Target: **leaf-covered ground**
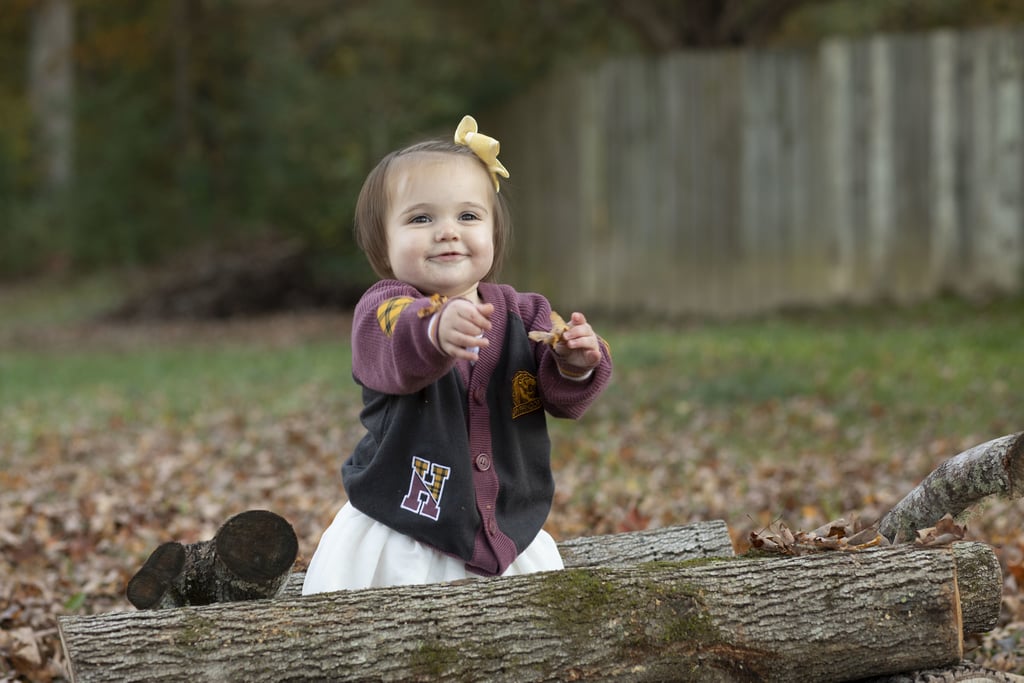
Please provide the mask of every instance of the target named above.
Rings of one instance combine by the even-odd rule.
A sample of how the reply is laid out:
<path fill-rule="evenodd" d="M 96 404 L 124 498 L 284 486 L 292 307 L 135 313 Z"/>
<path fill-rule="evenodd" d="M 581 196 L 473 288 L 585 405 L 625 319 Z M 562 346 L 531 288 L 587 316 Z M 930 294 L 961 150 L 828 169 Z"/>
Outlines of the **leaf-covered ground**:
<path fill-rule="evenodd" d="M 295 315 L 240 322 L 109 327 L 71 321 L 33 319 L 0 330 L 0 680 L 64 680 L 66 675 L 56 627 L 57 616 L 132 609 L 123 596 L 126 581 L 159 542 L 207 540 L 228 516 L 249 508 L 269 508 L 291 521 L 299 537 L 301 569 L 342 501 L 339 466 L 360 435 L 358 395 L 349 377 L 348 319 L 339 315 Z M 843 514 L 874 521 L 941 461 L 977 443 L 1024 428 L 1021 406 L 1024 301 L 1009 301 L 980 306 L 944 302 L 919 308 L 793 315 L 758 321 L 642 327 L 595 323 L 611 343 L 617 366 L 613 387 L 579 423 L 552 423 L 558 493 L 547 529 L 558 539 L 724 518 L 741 552 L 750 533 L 781 519 L 792 529 L 812 529 Z M 1024 579 L 1023 505 L 1006 501 L 990 504 L 968 522 L 968 538 L 993 543 L 1005 567 L 1005 599 L 1000 627 L 990 635 L 972 640 L 969 658 L 1006 671 L 1024 672 L 1024 611 L 1017 582 Z"/>

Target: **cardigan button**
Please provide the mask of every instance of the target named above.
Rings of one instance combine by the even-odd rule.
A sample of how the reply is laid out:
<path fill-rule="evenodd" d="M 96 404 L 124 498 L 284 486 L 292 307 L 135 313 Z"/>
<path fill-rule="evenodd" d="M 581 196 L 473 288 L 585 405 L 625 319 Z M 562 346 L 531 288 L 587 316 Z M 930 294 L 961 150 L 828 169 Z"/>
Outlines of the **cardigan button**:
<path fill-rule="evenodd" d="M 486 390 L 482 387 L 476 387 L 473 392 L 473 398 L 476 403 L 481 405 L 486 402 Z"/>
<path fill-rule="evenodd" d="M 492 518 L 487 521 L 487 529 L 490 534 L 493 535 L 497 533 L 497 524 L 495 519 Z"/>
<path fill-rule="evenodd" d="M 476 456 L 475 460 L 475 464 L 478 470 L 482 471 L 486 471 L 490 469 L 491 465 L 490 458 L 486 453 L 481 453 Z"/>

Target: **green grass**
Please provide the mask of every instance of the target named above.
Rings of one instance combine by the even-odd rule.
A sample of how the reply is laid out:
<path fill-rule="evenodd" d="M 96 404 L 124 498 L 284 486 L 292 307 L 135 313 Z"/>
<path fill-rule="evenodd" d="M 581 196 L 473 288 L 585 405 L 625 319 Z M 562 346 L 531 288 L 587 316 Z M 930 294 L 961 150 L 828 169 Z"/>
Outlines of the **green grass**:
<path fill-rule="evenodd" d="M 326 341 L 288 348 L 269 348 L 256 345 L 166 347 L 117 352 L 91 350 L 54 353 L 29 351 L 0 352 L 0 409 L 26 405 L 47 406 L 50 414 L 91 405 L 97 408 L 118 409 L 127 417 L 151 415 L 154 404 L 167 413 L 184 416 L 199 411 L 243 403 L 259 405 L 272 414 L 302 409 L 304 399 L 303 391 L 313 382 L 348 384 L 351 362 L 346 344 Z"/>
<path fill-rule="evenodd" d="M 842 323 L 817 321 L 813 316 L 807 319 L 789 319 L 623 335 L 616 345 L 616 361 L 629 371 L 638 371 L 650 393 L 644 399 L 657 404 L 669 395 L 712 405 L 753 403 L 813 393 L 838 404 L 865 398 L 885 404 L 902 401 L 920 404 L 955 401 L 979 390 L 1006 393 L 1005 383 L 1020 377 L 1017 356 L 1024 348 L 1024 316 L 1007 316 L 981 322 L 966 308 L 960 321 L 929 320 L 918 311 L 909 312 L 912 323 L 877 324 L 855 314 Z"/>
<path fill-rule="evenodd" d="M 869 430 L 874 437 L 904 444 L 923 443 L 942 435 L 982 435 L 1024 429 L 1019 400 L 1024 381 L 1024 299 L 1008 299 L 982 305 L 946 299 L 907 308 L 873 308 L 794 313 L 746 321 L 649 329 L 614 329 L 607 333 L 616 361 L 616 388 L 594 408 L 603 418 L 623 425 L 646 413 L 650 435 L 715 429 L 717 441 L 758 456 L 806 450 L 832 452 L 853 447 Z"/>
<path fill-rule="evenodd" d="M 353 392 L 342 400 L 356 401 L 350 376 L 350 355 L 346 344 L 323 341 L 282 348 L 253 345 L 159 347 L 122 352 L 91 350 L 54 353 L 43 351 L 0 351 L 0 468 L 15 454 L 28 452 L 52 439 L 72 439 L 105 431 L 129 433 L 148 426 L 163 426 L 190 432 L 205 424 L 232 414 L 267 421 L 333 406 L 337 393 Z"/>
<path fill-rule="evenodd" d="M 623 440 L 622 432 L 646 432 L 657 438 L 705 430 L 720 444 L 756 457 L 784 452 L 853 448 L 868 430 L 876 438 L 902 444 L 924 442 L 937 436 L 1006 433 L 1024 428 L 1018 399 L 1024 383 L 1024 298 L 1014 298 L 981 305 L 946 299 L 908 308 L 886 307 L 794 313 L 742 321 L 641 328 L 594 321 L 612 347 L 616 366 L 614 385 L 588 415 L 593 439 Z M 350 379 L 350 352 L 345 338 L 285 346 L 260 344 L 260 340 L 143 346 L 124 351 L 60 346 L 55 350 L 0 346 L 0 432 L 32 435 L 89 420 L 187 420 L 200 413 L 241 405 L 279 415 L 300 412 L 329 395 L 359 401 Z M 34 325 L 61 325 L 89 314 L 110 290 L 108 284 L 95 284 L 74 294 L 52 289 L 0 297 L 0 317 Z M 568 434 L 572 428 L 556 425 L 555 434 Z"/>
<path fill-rule="evenodd" d="M 78 326 L 115 307 L 126 280 L 114 275 L 100 275 L 71 283 L 51 281 L 0 289 L 0 317 L 9 336 L 0 335 L 0 434 L 33 438 L 45 432 L 69 432 L 81 425 L 162 421 L 185 423 L 201 415 L 227 409 L 258 410 L 272 417 L 304 411 L 314 396 L 329 393 L 333 387 L 350 387 L 351 359 L 346 338 L 307 340 L 288 346 L 256 338 L 240 340 L 238 334 L 218 341 L 210 335 L 174 344 L 154 335 L 155 341 L 132 341 L 105 348 L 101 341 L 74 341 L 83 336 Z M 32 333 L 47 329 L 42 345 L 18 340 L 18 331 Z"/>

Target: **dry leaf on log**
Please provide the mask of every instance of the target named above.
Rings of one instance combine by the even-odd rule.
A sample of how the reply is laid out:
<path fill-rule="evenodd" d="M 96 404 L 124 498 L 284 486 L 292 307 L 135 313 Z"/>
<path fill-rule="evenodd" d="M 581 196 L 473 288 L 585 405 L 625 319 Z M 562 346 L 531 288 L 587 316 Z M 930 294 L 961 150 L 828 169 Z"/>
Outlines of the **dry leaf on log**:
<path fill-rule="evenodd" d="M 947 513 L 934 526 L 918 530 L 915 545 L 928 547 L 948 545 L 956 541 L 962 540 L 966 534 L 966 526 L 957 524 L 951 514 Z"/>
<path fill-rule="evenodd" d="M 793 532 L 782 522 L 777 522 L 762 530 L 751 532 L 749 538 L 752 548 L 761 551 L 792 555 L 799 555 L 829 550 L 858 550 L 881 545 L 889 545 L 888 540 L 878 532 L 877 524 L 860 529 L 843 518 L 839 518 L 808 532 L 801 531 Z M 918 530 L 915 545 L 926 547 L 945 546 L 964 539 L 967 527 L 957 524 L 951 515 L 947 514 L 937 522 L 935 526 Z"/>
<path fill-rule="evenodd" d="M 842 517 L 809 532 L 800 531 L 793 533 L 783 522 L 778 522 L 759 532 L 751 532 L 749 540 L 753 549 L 783 554 L 799 555 L 830 550 L 858 550 L 888 544 L 887 540 L 879 534 L 875 526 L 858 529 Z"/>

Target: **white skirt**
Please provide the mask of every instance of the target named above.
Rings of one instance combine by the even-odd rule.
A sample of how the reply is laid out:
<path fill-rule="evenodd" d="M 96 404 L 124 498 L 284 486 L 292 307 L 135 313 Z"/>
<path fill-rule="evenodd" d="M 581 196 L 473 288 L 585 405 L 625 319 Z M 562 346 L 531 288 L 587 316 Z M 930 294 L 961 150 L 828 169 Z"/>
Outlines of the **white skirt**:
<path fill-rule="evenodd" d="M 306 572 L 302 595 L 365 588 L 443 582 L 480 577 L 466 569 L 464 561 L 450 556 L 392 529 L 360 512 L 347 501 L 322 536 Z M 556 543 L 550 535 L 542 530 L 534 540 L 502 574 L 507 576 L 564 568 Z"/>

